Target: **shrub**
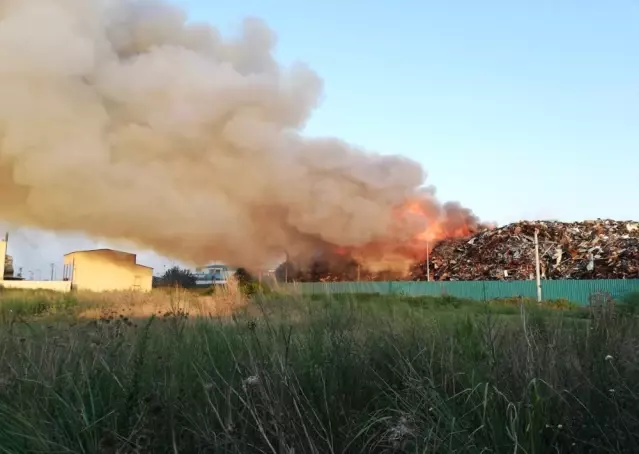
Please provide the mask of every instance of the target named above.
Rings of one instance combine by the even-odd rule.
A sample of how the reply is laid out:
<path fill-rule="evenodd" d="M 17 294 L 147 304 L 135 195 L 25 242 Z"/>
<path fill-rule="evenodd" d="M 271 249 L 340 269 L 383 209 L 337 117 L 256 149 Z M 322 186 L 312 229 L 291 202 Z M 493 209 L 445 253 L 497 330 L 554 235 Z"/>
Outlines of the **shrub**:
<path fill-rule="evenodd" d="M 635 291 L 623 295 L 618 305 L 618 311 L 624 315 L 630 316 L 634 316 L 639 314 L 639 291 Z"/>
<path fill-rule="evenodd" d="M 241 292 L 248 296 L 252 296 L 258 294 L 263 294 L 270 293 L 270 288 L 266 285 L 262 283 L 257 280 L 244 268 L 240 267 L 235 271 L 234 277 L 237 282 Z"/>

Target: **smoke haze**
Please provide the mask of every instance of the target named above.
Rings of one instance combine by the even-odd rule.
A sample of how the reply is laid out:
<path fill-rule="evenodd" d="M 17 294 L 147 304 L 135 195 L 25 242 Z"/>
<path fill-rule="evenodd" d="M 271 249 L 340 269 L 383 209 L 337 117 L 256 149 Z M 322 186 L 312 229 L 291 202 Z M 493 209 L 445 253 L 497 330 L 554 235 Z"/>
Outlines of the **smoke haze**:
<path fill-rule="evenodd" d="M 423 217 L 397 221 L 396 210 L 408 200 L 419 200 L 430 220 L 444 218 L 454 225 L 466 222 L 473 214 L 455 204 L 441 206 L 430 191 L 421 190 L 426 176 L 420 165 L 404 157 L 373 154 L 334 138 L 308 139 L 300 133 L 322 96 L 322 80 L 304 64 L 283 68 L 272 58 L 276 35 L 260 20 L 246 19 L 237 38 L 225 39 L 209 25 L 187 23 L 185 12 L 162 1 L 38 0 L 0 0 L 0 221 L 58 232 L 79 232 L 95 238 L 133 241 L 142 248 L 198 265 L 214 259 L 251 267 L 261 266 L 286 253 L 303 256 L 323 244 L 355 248 L 372 242 L 402 240 L 423 228 Z"/>

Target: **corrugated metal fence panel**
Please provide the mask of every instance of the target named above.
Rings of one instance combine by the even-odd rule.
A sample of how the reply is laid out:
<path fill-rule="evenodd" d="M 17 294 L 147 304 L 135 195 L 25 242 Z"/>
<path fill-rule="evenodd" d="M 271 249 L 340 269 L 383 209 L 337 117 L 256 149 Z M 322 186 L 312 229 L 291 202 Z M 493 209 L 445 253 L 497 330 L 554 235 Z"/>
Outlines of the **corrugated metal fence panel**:
<path fill-rule="evenodd" d="M 483 294 L 483 283 L 479 281 L 471 282 L 434 281 L 430 282 L 422 282 L 393 282 L 391 288 L 393 293 L 399 294 L 403 294 L 411 296 L 443 296 L 447 295 L 462 298 L 475 299 L 480 298 Z"/>
<path fill-rule="evenodd" d="M 518 297 L 529 298 L 536 298 L 536 282 L 527 280 L 529 281 L 482 281 L 485 285 L 485 292 L 482 300 L 488 300 L 502 298 L 514 298 Z"/>
<path fill-rule="evenodd" d="M 543 298 L 547 300 L 556 299 L 567 299 L 573 302 L 583 305 L 588 305 L 592 294 L 603 292 L 610 294 L 613 298 L 617 299 L 630 292 L 639 291 L 639 280 L 632 279 L 626 280 L 562 280 L 542 281 L 542 292 Z"/>
<path fill-rule="evenodd" d="M 507 282 L 495 281 L 449 281 L 427 282 L 395 282 L 391 285 L 395 293 L 400 293 L 413 296 L 427 295 L 434 296 L 441 296 L 448 295 L 463 298 L 480 300 L 484 301 L 490 299 L 516 297 L 520 296 L 525 297 L 536 297 L 536 289 L 534 281 L 511 281 Z"/>
<path fill-rule="evenodd" d="M 352 282 L 284 284 L 282 288 L 304 294 L 349 293 L 360 293 L 401 294 L 411 296 L 442 296 L 446 295 L 483 301 L 499 298 L 509 298 L 513 297 L 536 298 L 536 286 L 535 281 L 479 281 L 393 282 Z M 635 291 L 639 292 L 639 279 L 630 280 L 542 280 L 542 294 L 544 300 L 565 299 L 581 305 L 588 305 L 591 294 L 599 292 L 605 292 L 617 299 L 629 292 Z"/>
<path fill-rule="evenodd" d="M 282 284 L 281 288 L 295 293 L 308 294 L 325 294 L 329 293 L 336 294 L 350 293 L 355 294 L 370 293 L 389 294 L 393 282 L 330 282 L 324 283 L 320 282 L 314 283 L 300 283 Z"/>
<path fill-rule="evenodd" d="M 332 283 L 321 283 L 324 287 L 324 292 L 337 293 L 366 293 L 371 294 L 375 293 L 384 294 L 388 294 L 391 288 L 392 282 L 336 282 Z"/>

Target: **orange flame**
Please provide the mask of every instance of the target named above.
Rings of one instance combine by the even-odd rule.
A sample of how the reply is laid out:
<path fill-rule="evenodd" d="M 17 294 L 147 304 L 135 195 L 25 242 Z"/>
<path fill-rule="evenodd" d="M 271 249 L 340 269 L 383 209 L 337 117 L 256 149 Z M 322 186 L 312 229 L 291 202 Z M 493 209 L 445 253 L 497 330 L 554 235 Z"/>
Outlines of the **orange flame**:
<path fill-rule="evenodd" d="M 338 248 L 337 253 L 343 255 L 348 254 L 356 258 L 365 266 L 374 262 L 395 263 L 410 263 L 417 261 L 424 260 L 427 254 L 442 240 L 467 237 L 477 232 L 480 227 L 476 219 L 469 211 L 456 207 L 433 207 L 429 200 L 411 199 L 397 209 L 394 214 L 395 221 L 392 226 L 387 238 L 378 240 L 359 247 Z"/>

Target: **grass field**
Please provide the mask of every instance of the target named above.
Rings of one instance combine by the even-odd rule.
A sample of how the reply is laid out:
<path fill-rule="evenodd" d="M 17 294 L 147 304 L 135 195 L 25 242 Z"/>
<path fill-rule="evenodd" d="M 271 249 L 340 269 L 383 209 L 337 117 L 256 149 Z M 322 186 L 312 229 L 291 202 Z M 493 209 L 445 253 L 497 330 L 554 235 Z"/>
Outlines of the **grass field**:
<path fill-rule="evenodd" d="M 237 292 L 204 297 L 175 291 L 140 294 L 63 295 L 0 291 L 0 453 L 422 453 L 639 452 L 639 327 L 635 317 L 606 309 L 594 314 L 562 303 L 542 307 L 517 301 L 474 303 L 448 298 L 385 297 L 372 295 L 305 298 L 293 295 L 272 295 L 247 301 Z"/>

